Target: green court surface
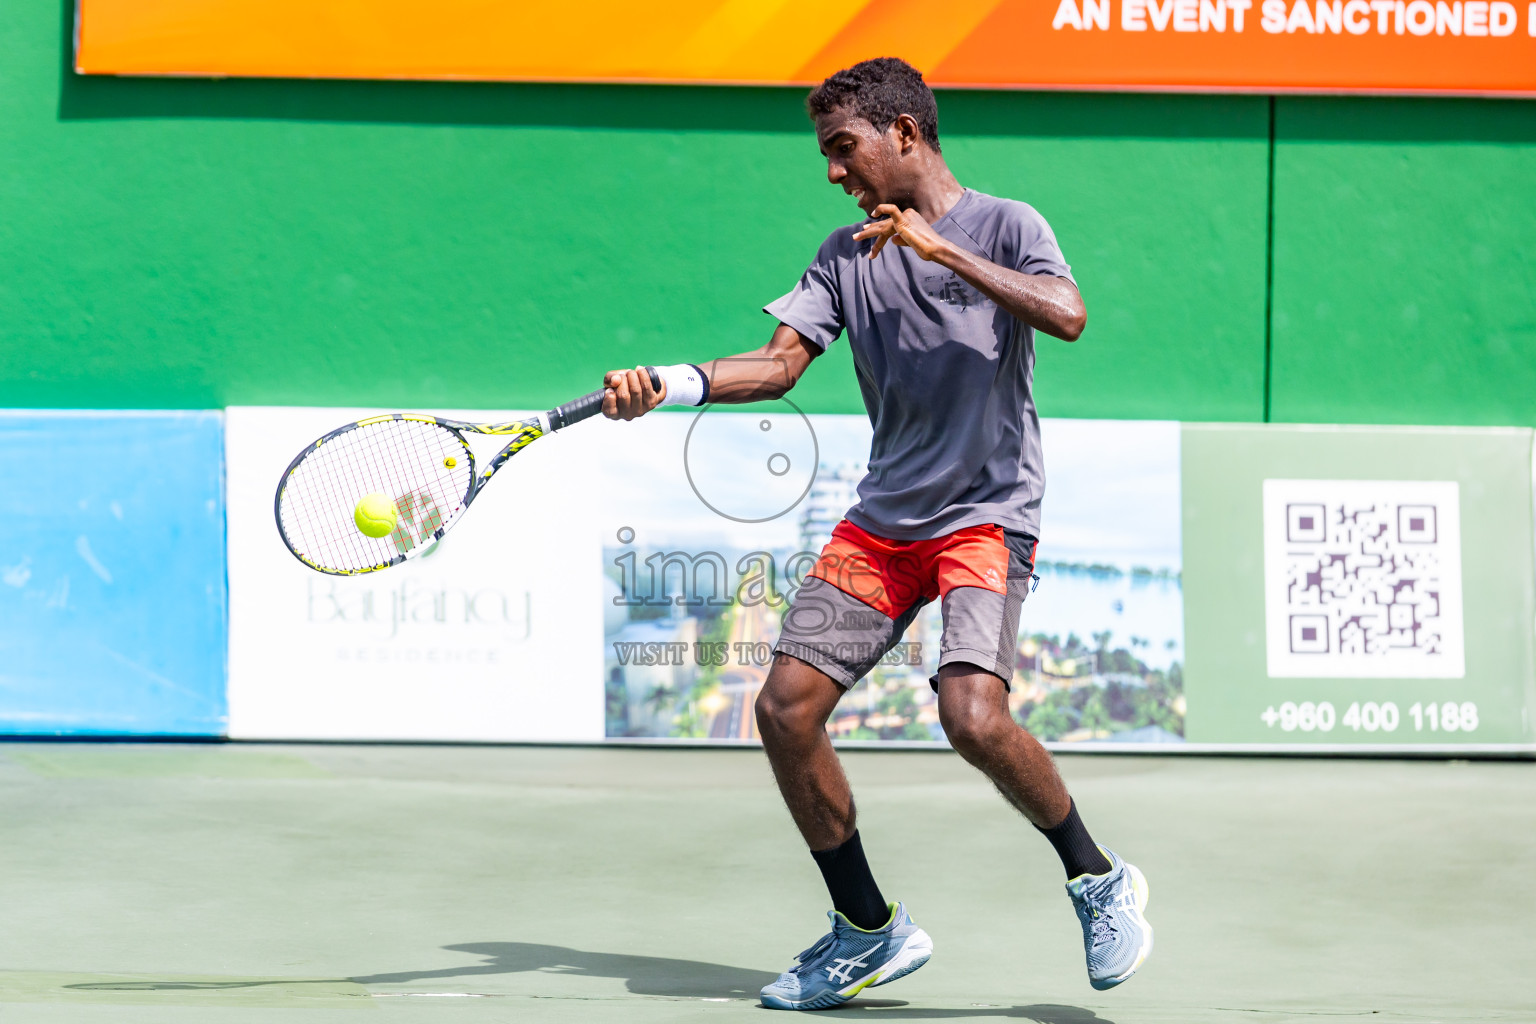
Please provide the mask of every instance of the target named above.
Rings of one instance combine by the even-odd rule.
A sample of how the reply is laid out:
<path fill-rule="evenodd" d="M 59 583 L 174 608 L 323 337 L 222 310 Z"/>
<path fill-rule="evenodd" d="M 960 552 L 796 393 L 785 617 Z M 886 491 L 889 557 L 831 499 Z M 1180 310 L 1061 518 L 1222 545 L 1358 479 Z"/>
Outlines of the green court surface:
<path fill-rule="evenodd" d="M 0 1021 L 178 1022 L 507 1021 L 775 1020 L 754 993 L 825 929 L 825 894 L 756 751 L 545 748 L 7 743 L 0 747 Z M 1527 764 L 1064 756 L 1060 762 L 1091 829 L 1146 870 L 1158 947 L 1140 975 L 1115 992 L 1095 993 L 1084 979 L 1080 934 L 1049 846 L 952 754 L 859 752 L 844 755 L 860 798 L 865 845 L 888 897 L 904 899 L 937 946 L 924 970 L 823 1017 L 889 1020 L 1011 1019 L 1053 1024 L 1237 1021 L 1528 1021 L 1535 1018 L 1536 766 Z"/>

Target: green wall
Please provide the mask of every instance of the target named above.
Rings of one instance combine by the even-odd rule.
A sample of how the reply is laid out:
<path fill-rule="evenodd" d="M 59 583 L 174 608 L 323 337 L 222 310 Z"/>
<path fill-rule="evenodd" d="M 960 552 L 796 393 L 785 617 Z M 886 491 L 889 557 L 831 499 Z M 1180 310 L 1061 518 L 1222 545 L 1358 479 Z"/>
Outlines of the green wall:
<path fill-rule="evenodd" d="M 1367 100 L 1310 98 L 1281 100 L 1276 116 L 1272 418 L 1296 422 L 1536 424 L 1536 101 Z"/>
<path fill-rule="evenodd" d="M 491 407 L 547 405 L 588 389 L 613 365 L 700 359 L 758 346 L 773 325 L 758 309 L 789 287 L 828 231 L 857 217 L 850 201 L 827 183 L 796 90 L 82 78 L 67 71 L 71 3 L 17 0 L 0 8 L 0 405 L 19 407 L 213 407 L 231 404 L 346 404 Z M 1075 346 L 1041 339 L 1039 403 L 1046 415 L 1234 420 L 1283 419 L 1535 423 L 1536 341 L 1529 250 L 1536 233 L 1536 104 L 950 92 L 940 96 L 944 149 L 962 182 L 1034 203 L 1053 224 L 1089 302 L 1090 328 Z M 844 346 L 836 346 L 795 393 L 810 411 L 860 410 Z"/>

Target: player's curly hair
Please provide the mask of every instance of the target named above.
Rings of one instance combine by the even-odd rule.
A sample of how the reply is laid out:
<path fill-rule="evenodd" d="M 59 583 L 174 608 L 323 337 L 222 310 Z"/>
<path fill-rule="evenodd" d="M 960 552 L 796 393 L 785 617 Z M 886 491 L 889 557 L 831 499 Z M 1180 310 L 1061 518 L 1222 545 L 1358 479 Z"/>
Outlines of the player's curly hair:
<path fill-rule="evenodd" d="M 809 94 L 806 100 L 807 111 L 812 120 L 835 109 L 842 109 L 866 120 L 882 134 L 903 113 L 911 115 L 917 121 L 923 140 L 936 152 L 940 150 L 937 107 L 934 95 L 917 69 L 899 58 L 881 57 L 864 61 L 837 72 L 826 79 Z"/>

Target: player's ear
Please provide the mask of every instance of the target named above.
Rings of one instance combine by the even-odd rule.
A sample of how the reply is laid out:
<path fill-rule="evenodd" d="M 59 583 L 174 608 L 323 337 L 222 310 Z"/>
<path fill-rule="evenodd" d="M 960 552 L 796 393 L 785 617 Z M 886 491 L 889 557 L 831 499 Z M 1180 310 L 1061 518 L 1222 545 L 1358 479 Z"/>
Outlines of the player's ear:
<path fill-rule="evenodd" d="M 906 155 L 914 150 L 922 141 L 921 129 L 915 118 L 909 114 L 900 114 L 892 124 L 892 128 L 899 153 Z"/>

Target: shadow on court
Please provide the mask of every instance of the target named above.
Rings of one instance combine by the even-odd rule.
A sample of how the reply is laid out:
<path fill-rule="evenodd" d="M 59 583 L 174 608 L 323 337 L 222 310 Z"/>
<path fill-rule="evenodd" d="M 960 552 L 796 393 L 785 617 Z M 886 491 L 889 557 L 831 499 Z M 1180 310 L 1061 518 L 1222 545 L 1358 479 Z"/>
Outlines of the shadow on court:
<path fill-rule="evenodd" d="M 526 943 L 465 943 L 442 948 L 489 958 L 487 964 L 422 972 L 405 972 L 354 977 L 348 980 L 361 985 L 403 983 L 429 979 L 537 971 L 622 979 L 631 994 L 691 998 L 756 998 L 762 987 L 774 979 L 778 974 L 705 962 L 624 954 L 587 952 L 566 947 Z M 1115 1024 L 1085 1008 L 1065 1005 L 987 1006 L 948 1009 L 913 1007 L 903 1000 L 867 998 L 853 1000 L 842 1008 L 820 1012 L 820 1016 L 866 1015 L 875 1010 L 881 1018 L 918 1018 L 925 1019 L 1001 1017 L 1035 1021 L 1039 1024 Z"/>
<path fill-rule="evenodd" d="M 401 984 L 434 979 L 466 978 L 534 972 L 621 979 L 632 994 L 684 998 L 756 998 L 761 988 L 778 976 L 774 973 L 688 960 L 612 953 L 589 952 L 560 946 L 511 942 L 453 944 L 442 948 L 486 958 L 482 963 L 430 970 L 393 972 L 342 978 L 256 978 L 217 980 L 130 980 L 68 985 L 68 989 L 86 991 L 203 991 L 348 983 L 362 986 Z"/>
<path fill-rule="evenodd" d="M 590 952 L 561 946 L 514 942 L 486 942 L 450 945 L 441 948 L 484 958 L 482 963 L 420 971 L 405 971 L 329 979 L 260 978 L 198 981 L 183 979 L 117 981 L 64 986 L 73 990 L 120 991 L 198 991 L 346 984 L 363 986 L 408 984 L 413 982 L 537 972 L 622 980 L 630 994 L 689 999 L 756 999 L 761 988 L 778 976 L 774 973 L 700 961 L 615 953 Z M 1037 1024 L 1115 1024 L 1086 1008 L 1049 1004 L 1022 1006 L 980 1005 L 964 1008 L 915 1008 L 903 1000 L 862 998 L 819 1015 L 834 1017 L 875 1014 L 890 1019 L 955 1019 L 997 1017 L 1033 1021 Z"/>
<path fill-rule="evenodd" d="M 426 971 L 411 971 L 359 976 L 347 980 L 360 985 L 399 984 L 424 980 L 523 973 L 532 971 L 623 980 L 631 994 L 693 998 L 755 998 L 762 987 L 777 977 L 775 973 L 688 960 L 612 953 L 589 952 L 560 946 L 513 942 L 486 942 L 451 945 L 442 948 L 486 958 L 485 963 Z"/>

